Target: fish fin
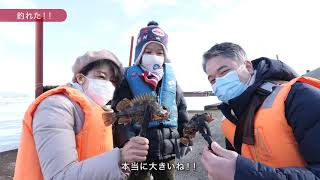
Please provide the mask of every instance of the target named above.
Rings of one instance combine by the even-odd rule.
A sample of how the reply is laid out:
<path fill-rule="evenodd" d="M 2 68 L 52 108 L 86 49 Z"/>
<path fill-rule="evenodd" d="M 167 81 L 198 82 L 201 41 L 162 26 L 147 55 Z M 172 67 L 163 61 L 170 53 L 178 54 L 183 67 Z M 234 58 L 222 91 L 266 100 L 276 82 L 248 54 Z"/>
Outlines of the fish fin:
<path fill-rule="evenodd" d="M 126 98 L 122 100 L 117 104 L 116 109 L 119 113 L 120 112 L 126 108 L 132 105 L 131 101 L 128 99 Z"/>
<path fill-rule="evenodd" d="M 149 102 L 156 101 L 156 98 L 154 96 L 145 94 L 144 95 L 138 96 L 132 99 L 132 104 L 141 104 L 145 102 Z"/>
<path fill-rule="evenodd" d="M 105 111 L 102 115 L 102 118 L 104 122 L 105 126 L 109 126 L 115 122 L 115 118 L 114 113 L 106 112 Z"/>
<path fill-rule="evenodd" d="M 118 124 L 122 124 L 126 125 L 131 122 L 131 119 L 126 117 L 120 117 L 118 121 Z"/>

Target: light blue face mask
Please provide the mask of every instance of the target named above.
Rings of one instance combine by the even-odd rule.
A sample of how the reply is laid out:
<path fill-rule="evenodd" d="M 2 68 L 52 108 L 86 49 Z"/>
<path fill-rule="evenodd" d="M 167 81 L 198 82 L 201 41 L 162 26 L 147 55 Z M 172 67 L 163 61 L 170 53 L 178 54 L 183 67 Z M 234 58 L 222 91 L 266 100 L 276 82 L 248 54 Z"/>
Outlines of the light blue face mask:
<path fill-rule="evenodd" d="M 222 77 L 216 78 L 216 80 L 215 84 L 212 85 L 213 92 L 215 96 L 217 96 L 218 99 L 223 102 L 228 103 L 229 100 L 234 98 L 242 94 L 248 87 L 248 85 L 240 81 L 239 77 L 236 71 L 234 70 L 227 73 L 227 74 Z"/>

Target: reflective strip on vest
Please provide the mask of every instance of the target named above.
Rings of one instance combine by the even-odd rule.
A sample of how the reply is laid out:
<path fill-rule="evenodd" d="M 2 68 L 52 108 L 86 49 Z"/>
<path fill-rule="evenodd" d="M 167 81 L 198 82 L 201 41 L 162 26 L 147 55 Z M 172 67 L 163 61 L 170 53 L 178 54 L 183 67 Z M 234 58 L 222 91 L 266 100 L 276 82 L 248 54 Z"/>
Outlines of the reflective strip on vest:
<path fill-rule="evenodd" d="M 276 97 L 282 88 L 282 86 L 277 86 L 273 91 L 265 100 L 261 106 L 261 108 L 267 109 L 265 108 L 271 108 L 273 104 L 273 101 L 274 103 Z"/>
<path fill-rule="evenodd" d="M 285 115 L 285 102 L 292 85 L 297 81 L 309 84 L 318 88 L 320 88 L 320 81 L 316 79 L 307 77 L 298 77 L 276 88 L 266 99 L 259 110 L 256 113 L 254 121 L 255 145 L 242 144 L 241 155 L 248 158 L 276 168 L 294 166 L 305 166 L 306 164 L 299 151 L 298 146 L 291 128 L 288 124 Z M 224 134 L 230 143 L 233 145 L 236 126 L 232 122 L 225 118 L 222 123 L 221 127 Z"/>

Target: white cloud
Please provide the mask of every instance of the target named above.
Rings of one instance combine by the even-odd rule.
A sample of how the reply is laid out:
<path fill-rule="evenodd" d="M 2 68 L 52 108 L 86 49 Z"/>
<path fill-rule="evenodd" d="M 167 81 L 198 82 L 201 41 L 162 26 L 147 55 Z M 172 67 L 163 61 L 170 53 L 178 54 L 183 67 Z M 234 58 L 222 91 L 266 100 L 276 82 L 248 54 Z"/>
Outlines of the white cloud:
<path fill-rule="evenodd" d="M 46 60 L 48 61 L 45 63 L 44 64 L 44 85 L 63 85 L 69 82 L 71 82 L 73 75 L 71 68 L 74 62 L 73 60 L 69 61 L 65 61 L 64 63 L 57 63 L 52 59 L 51 58 Z"/>
<path fill-rule="evenodd" d="M 13 43 L 26 44 L 30 44 L 34 43 L 35 33 L 35 27 L 34 23 L 25 24 L 25 23 L 4 22 L 3 22 L 1 23 L 0 24 L 0 37 L 1 41 Z"/>
<path fill-rule="evenodd" d="M 112 32 L 114 29 L 114 24 L 116 23 L 108 21 L 103 23 L 102 23 L 101 27 L 101 31 L 106 32 L 104 33 Z"/>
<path fill-rule="evenodd" d="M 125 29 L 121 35 L 120 33 L 120 39 L 119 39 L 122 44 L 129 44 L 131 36 L 134 36 L 135 38 L 135 42 L 137 37 L 137 36 L 139 32 L 142 27 L 146 27 L 147 26 L 147 22 L 145 22 L 141 21 L 141 22 L 136 23 L 131 26 L 126 28 L 126 31 Z"/>
<path fill-rule="evenodd" d="M 1 0 L 0 3 L 0 7 L 3 8 L 9 9 L 10 8 L 19 9 L 17 8 L 33 9 L 37 7 L 35 3 L 28 0 Z"/>
<path fill-rule="evenodd" d="M 299 74 L 303 74 L 308 69 L 314 69 L 320 66 L 317 50 L 320 39 L 320 27 L 315 23 L 320 14 L 317 10 L 314 2 L 291 2 L 289 7 L 288 2 L 268 1 L 245 1 L 238 6 L 215 16 L 210 19 L 198 21 L 195 19 L 184 21 L 177 19 L 172 19 L 163 23 L 167 26 L 169 37 L 169 52 L 173 62 L 179 82 L 185 90 L 210 90 L 211 88 L 201 67 L 202 54 L 216 43 L 219 43 L 227 41 L 236 43 L 242 46 L 247 53 L 249 58 L 253 59 L 264 56 L 276 59 L 276 54 L 278 54 L 280 59 L 296 70 Z M 172 27 L 175 23 L 179 23 L 178 27 L 184 27 L 180 29 Z"/>
<path fill-rule="evenodd" d="M 24 62 L 20 60 L 18 55 L 11 55 L 5 54 L 3 58 L 7 60 L 0 60 L 0 66 L 2 69 L 0 72 L 1 85 L 0 92 L 16 92 L 33 93 L 35 85 L 35 72 L 34 57 L 28 57 L 29 61 Z M 46 87 L 46 85 L 62 85 L 72 81 L 71 80 L 73 75 L 71 69 L 71 63 L 57 63 L 49 59 L 44 60 L 43 79 L 43 83 Z"/>
<path fill-rule="evenodd" d="M 0 72 L 1 86 L 0 91 L 3 92 L 22 92 L 29 93 L 33 91 L 34 91 L 34 66 L 32 63 L 22 62 L 13 54 L 11 55 L 6 54 L 2 54 L 2 55 L 0 63 L 0 67 L 2 67 Z"/>
<path fill-rule="evenodd" d="M 28 44 L 28 45 L 34 42 L 35 34 L 35 27 L 34 23 L 30 23 L 30 22 L 26 23 L 8 22 L 1 22 L 0 25 L 0 37 L 1 41 L 7 42 L 14 43 L 24 44 Z M 37 8 L 36 4 L 34 2 L 27 0 L 1 0 L 0 2 L 0 6 L 1 8 L 10 9 L 33 9 Z"/>
<path fill-rule="evenodd" d="M 151 8 L 155 8 L 163 6 L 173 6 L 177 5 L 177 4 L 176 0 L 124 0 L 120 1 L 114 1 L 120 3 L 123 8 L 123 9 L 127 16 L 135 16 L 144 13 L 144 11 L 149 9 Z"/>
<path fill-rule="evenodd" d="M 232 0 L 199 0 L 200 4 L 203 8 L 208 9 L 213 7 L 218 8 L 224 8 L 232 4 Z"/>
<path fill-rule="evenodd" d="M 201 68 L 201 56 L 205 48 L 205 44 L 206 39 L 199 37 L 201 33 L 198 28 L 197 31 L 193 31 L 193 29 L 185 29 L 185 31 L 179 31 L 167 32 L 169 35 L 168 50 L 169 56 L 175 69 L 179 83 L 185 91 L 196 90 L 210 90 L 210 87 L 205 75 Z M 188 27 L 188 24 L 184 25 Z"/>
<path fill-rule="evenodd" d="M 4 54 L 5 50 L 5 47 L 3 42 L 1 40 L 0 43 L 0 54 Z"/>
<path fill-rule="evenodd" d="M 320 27 L 315 23 L 320 15 L 320 12 L 316 9 L 318 3 L 315 1 L 261 1 L 247 1 L 236 8 L 229 12 L 225 12 L 219 16 L 213 25 L 212 30 L 219 36 L 218 40 L 224 39 L 224 40 L 237 42 L 244 47 L 251 58 L 266 56 L 273 58 L 278 54 L 279 58 L 294 68 L 300 73 L 304 73 L 306 69 L 320 65 L 313 59 L 317 56 L 316 51 L 317 45 L 320 40 L 320 37 L 318 33 L 320 31 Z"/>
<path fill-rule="evenodd" d="M 312 70 L 319 66 L 318 53 L 318 42 L 320 42 L 320 29 L 317 17 L 320 17 L 320 13 L 317 9 L 318 5 L 316 1 L 272 1 L 242 1 L 231 8 L 225 8 L 228 4 L 224 5 L 223 11 L 208 17 L 200 17 L 195 15 L 189 14 L 184 17 L 177 17 L 173 16 L 165 21 L 159 22 L 161 27 L 169 34 L 169 53 L 176 71 L 179 83 L 185 91 L 211 90 L 211 88 L 203 71 L 201 66 L 202 54 L 213 45 L 220 42 L 229 41 L 237 43 L 245 49 L 250 59 L 254 59 L 263 56 L 274 58 L 277 53 L 279 58 L 301 73 L 308 69 Z M 21 89 L 21 84 L 28 87 L 33 90 L 34 86 L 34 61 L 22 65 L 19 60 L 19 50 L 15 49 L 8 51 L 7 43 L 11 43 L 26 44 L 30 45 L 34 43 L 34 23 L 27 24 L 19 23 L 0 23 L 0 53 L 8 55 L 2 55 L 0 62 L 0 67 L 15 66 L 19 65 L 16 71 L 6 68 L 0 72 L 1 80 L 7 88 L 14 88 Z M 70 70 L 71 64 L 57 63 L 52 56 L 46 58 L 44 80 L 45 85 L 63 84 L 69 81 L 72 75 Z M 143 18 L 131 26 L 121 29 L 118 40 L 121 48 L 115 49 L 116 53 L 126 66 L 129 52 L 130 38 L 133 34 L 136 37 L 140 28 L 146 26 Z M 152 7 L 156 7 L 156 5 L 167 6 L 177 6 L 178 1 L 174 0 L 163 1 L 157 0 L 125 0 L 120 3 L 128 14 L 137 15 Z M 66 54 L 72 58 L 79 56 L 78 52 L 85 52 L 91 42 L 82 37 L 77 44 L 85 44 L 78 49 L 76 54 Z M 210 7 L 219 6 L 219 0 L 201 0 L 205 3 L 209 4 Z M 72 36 L 72 33 L 67 31 L 63 34 L 63 38 Z M 105 31 L 111 27 L 106 22 Z M 30 50 L 34 52 L 34 46 L 30 46 Z M 35 57 L 23 57 L 33 60 Z M 12 75 L 13 77 L 8 76 L 14 72 L 19 72 Z M 0 4 L 4 4 L 2 0 Z"/>
<path fill-rule="evenodd" d="M 0 25 L 0 40 L 1 38 L 0 47 L 1 58 L 0 62 L 1 72 L 0 70 L 1 87 L 0 91 L 15 92 L 19 92 L 32 93 L 34 90 L 34 64 L 28 61 L 34 59 L 34 57 L 28 57 L 27 55 L 19 53 L 21 52 L 19 48 L 27 48 L 34 51 L 32 47 L 34 40 L 35 31 L 34 27 L 34 23 L 23 23 L 5 22 L 1 22 Z M 28 8 L 32 9 L 36 7 L 35 3 L 27 0 L 0 0 L 0 8 L 13 9 L 17 9 Z"/>
<path fill-rule="evenodd" d="M 133 64 L 134 60 L 134 53 L 137 37 L 139 30 L 147 25 L 146 22 L 142 22 L 142 21 L 140 22 L 135 24 L 131 26 L 126 28 L 119 36 L 118 38 L 120 43 L 120 46 L 123 47 L 123 51 L 126 53 L 117 53 L 118 58 L 121 60 L 124 66 L 128 66 L 130 47 L 131 40 L 131 36 L 134 36 L 133 48 L 132 61 Z"/>

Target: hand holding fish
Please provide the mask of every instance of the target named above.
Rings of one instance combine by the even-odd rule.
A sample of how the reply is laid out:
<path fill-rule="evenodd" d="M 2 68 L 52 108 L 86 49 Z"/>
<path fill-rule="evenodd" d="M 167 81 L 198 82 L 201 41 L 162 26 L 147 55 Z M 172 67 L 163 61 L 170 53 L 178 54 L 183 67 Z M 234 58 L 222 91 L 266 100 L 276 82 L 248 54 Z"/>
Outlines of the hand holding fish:
<path fill-rule="evenodd" d="M 142 162 L 146 160 L 146 155 L 147 157 L 149 147 L 149 143 L 148 139 L 141 137 L 133 137 L 128 141 L 124 147 L 120 149 L 120 163 L 123 163 Z"/>

